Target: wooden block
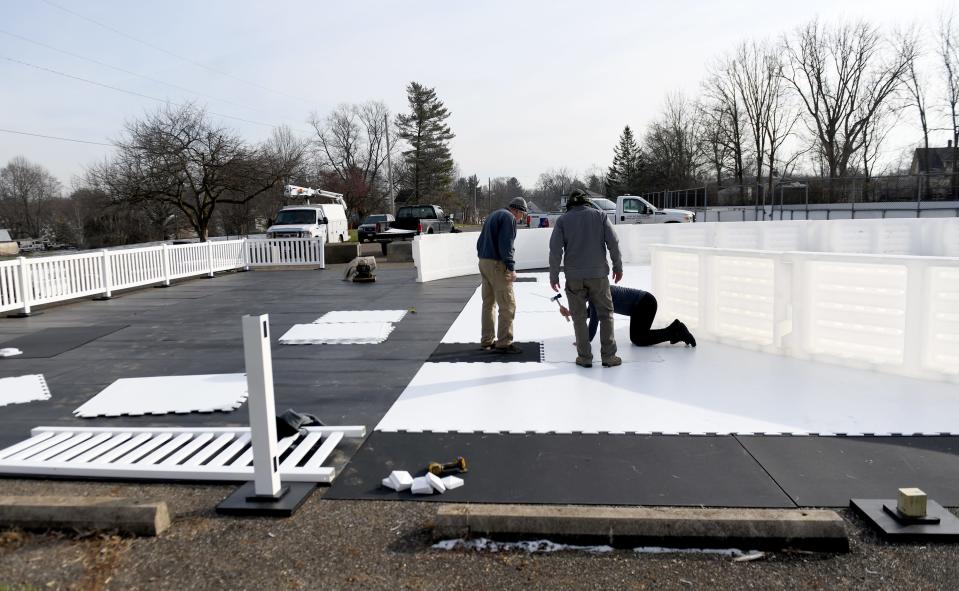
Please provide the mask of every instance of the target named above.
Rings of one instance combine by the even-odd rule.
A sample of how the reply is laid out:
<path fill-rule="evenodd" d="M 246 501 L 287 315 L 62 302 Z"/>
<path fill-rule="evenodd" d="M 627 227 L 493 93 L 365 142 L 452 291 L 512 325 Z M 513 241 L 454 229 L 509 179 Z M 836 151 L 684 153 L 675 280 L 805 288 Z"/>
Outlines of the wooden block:
<path fill-rule="evenodd" d="M 927 511 L 927 495 L 921 490 L 917 488 L 900 488 L 898 491 L 898 498 L 897 507 L 901 513 L 910 517 L 922 517 L 926 515 Z"/>

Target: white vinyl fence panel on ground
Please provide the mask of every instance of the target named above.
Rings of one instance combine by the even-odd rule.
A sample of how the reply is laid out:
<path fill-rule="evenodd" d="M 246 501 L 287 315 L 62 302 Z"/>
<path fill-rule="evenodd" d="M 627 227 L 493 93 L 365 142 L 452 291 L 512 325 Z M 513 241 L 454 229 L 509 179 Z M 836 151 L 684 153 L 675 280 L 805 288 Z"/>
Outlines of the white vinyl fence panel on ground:
<path fill-rule="evenodd" d="M 934 257 L 736 250 L 666 245 L 656 245 L 652 248 L 652 289 L 659 302 L 659 317 L 676 317 L 686 323 L 699 338 L 801 358 L 929 379 L 959 381 L 959 257 Z"/>
<path fill-rule="evenodd" d="M 29 315 L 32 306 L 47 304 L 94 295 L 111 296 L 113 291 L 160 283 L 169 285 L 172 280 L 201 275 L 213 276 L 216 272 L 260 266 L 295 265 L 315 265 L 325 269 L 324 240 L 320 239 L 286 239 L 280 240 L 246 239 L 214 241 L 179 245 L 163 245 L 117 249 L 105 249 L 93 252 L 33 258 L 20 257 L 16 260 L 0 262 L 0 312 L 17 310 Z"/>
<path fill-rule="evenodd" d="M 0 475 L 31 475 L 131 479 L 225 481 L 250 481 L 254 478 L 250 428 L 128 428 L 38 427 L 32 430 L 30 438 L 0 451 Z M 280 478 L 285 482 L 331 482 L 335 475 L 335 468 L 324 465 L 343 437 L 364 437 L 367 431 L 361 426 L 306 427 L 306 432 L 282 439 L 277 442 Z"/>

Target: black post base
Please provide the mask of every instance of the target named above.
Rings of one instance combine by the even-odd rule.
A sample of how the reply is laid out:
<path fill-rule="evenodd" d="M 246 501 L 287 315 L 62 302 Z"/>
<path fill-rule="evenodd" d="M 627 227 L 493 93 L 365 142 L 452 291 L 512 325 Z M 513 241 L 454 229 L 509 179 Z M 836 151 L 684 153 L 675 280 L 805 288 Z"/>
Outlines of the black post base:
<path fill-rule="evenodd" d="M 27 318 L 39 315 L 43 313 L 41 312 L 34 311 L 27 313 L 20 311 L 22 312 L 11 313 L 6 315 L 7 318 L 15 319 L 20 318 Z"/>
<path fill-rule="evenodd" d="M 316 487 L 315 483 L 294 482 L 283 485 L 278 497 L 260 497 L 255 494 L 255 486 L 253 482 L 247 482 L 241 486 L 216 507 L 217 513 L 225 515 L 244 516 L 257 516 L 290 517 L 312 493 Z"/>
<path fill-rule="evenodd" d="M 896 518 L 885 507 L 896 507 L 896 501 L 888 499 L 850 499 L 850 508 L 857 513 L 873 526 L 881 531 L 884 537 L 891 541 L 917 542 L 921 541 L 952 542 L 959 541 L 959 518 L 932 500 L 927 500 L 927 517 L 915 523 L 905 523 Z M 938 523 L 930 522 L 937 519 Z"/>
<path fill-rule="evenodd" d="M 107 301 L 113 299 L 112 296 L 109 296 L 101 295 L 96 297 L 95 298 L 94 296 L 93 301 Z"/>

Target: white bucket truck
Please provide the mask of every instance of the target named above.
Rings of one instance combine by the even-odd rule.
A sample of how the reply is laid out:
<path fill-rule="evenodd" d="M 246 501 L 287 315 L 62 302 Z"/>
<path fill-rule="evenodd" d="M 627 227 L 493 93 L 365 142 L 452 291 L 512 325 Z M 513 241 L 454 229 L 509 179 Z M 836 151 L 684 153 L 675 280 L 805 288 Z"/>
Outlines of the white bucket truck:
<path fill-rule="evenodd" d="M 288 185 L 284 189 L 284 196 L 288 198 L 301 198 L 307 202 L 302 205 L 289 205 L 282 208 L 267 230 L 267 238 L 316 238 L 323 236 L 327 243 L 347 242 L 349 238 L 349 228 L 346 212 L 345 202 L 341 194 L 326 191 Z M 316 200 L 320 203 L 310 203 Z"/>

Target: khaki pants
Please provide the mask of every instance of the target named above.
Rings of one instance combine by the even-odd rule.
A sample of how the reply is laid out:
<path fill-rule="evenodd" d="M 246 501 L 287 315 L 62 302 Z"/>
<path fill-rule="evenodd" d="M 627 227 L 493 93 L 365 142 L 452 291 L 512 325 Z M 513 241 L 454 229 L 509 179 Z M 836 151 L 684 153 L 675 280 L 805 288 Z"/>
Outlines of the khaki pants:
<path fill-rule="evenodd" d="M 499 348 L 508 347 L 513 341 L 513 333 L 512 326 L 515 315 L 516 305 L 512 282 L 508 280 L 509 272 L 502 261 L 480 258 L 479 263 L 479 268 L 482 279 L 482 324 L 481 344 L 485 346 L 494 345 Z M 498 331 L 494 334 L 495 308 L 498 307 Z"/>
<path fill-rule="evenodd" d="M 608 277 L 593 279 L 567 279 L 565 289 L 569 302 L 569 307 L 573 320 L 578 357 L 587 360 L 592 360 L 592 351 L 588 331 L 587 301 L 596 309 L 599 322 L 599 330 L 601 346 L 601 358 L 605 361 L 615 356 L 617 349 L 614 336 L 613 308 Z"/>

